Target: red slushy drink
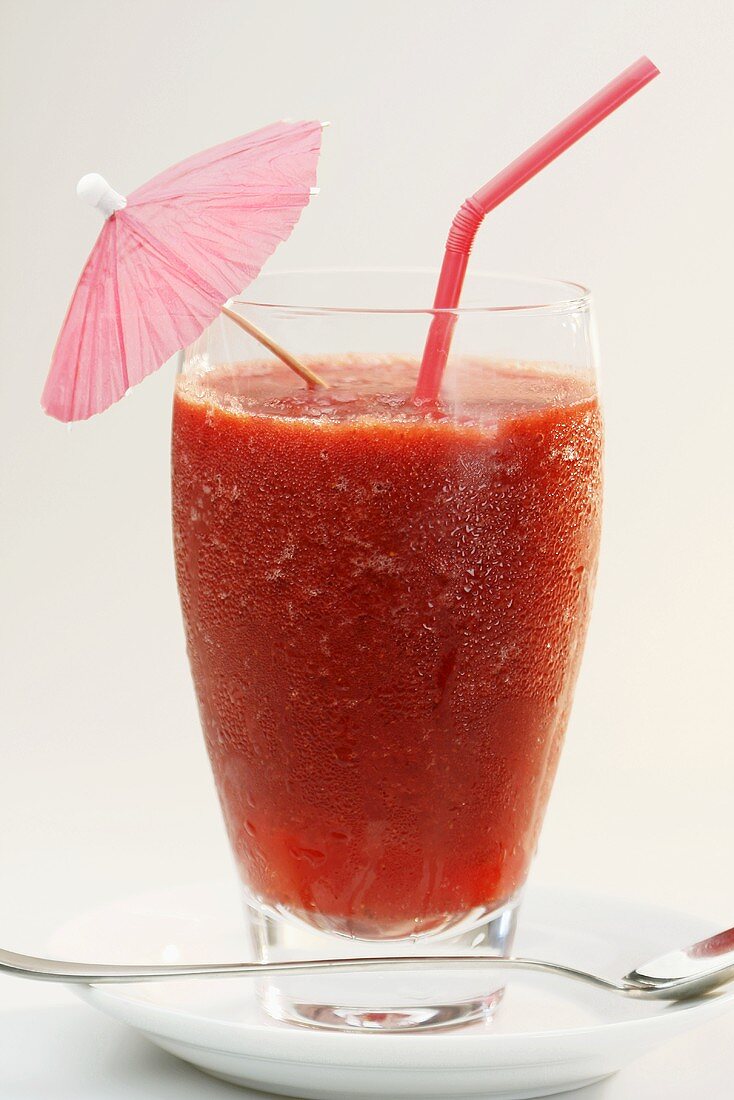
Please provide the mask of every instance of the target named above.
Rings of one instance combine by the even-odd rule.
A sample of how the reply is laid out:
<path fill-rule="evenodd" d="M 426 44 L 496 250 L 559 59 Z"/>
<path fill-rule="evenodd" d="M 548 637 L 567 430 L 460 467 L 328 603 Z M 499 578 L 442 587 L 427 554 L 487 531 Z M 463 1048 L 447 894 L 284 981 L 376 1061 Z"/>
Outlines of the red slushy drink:
<path fill-rule="evenodd" d="M 398 937 L 451 926 L 468 915 L 498 908 L 522 887 L 535 847 L 564 735 L 587 624 L 597 559 L 600 523 L 602 428 L 593 383 L 552 368 L 475 361 L 462 363 L 461 403 L 421 410 L 411 400 L 417 369 L 415 362 L 342 358 L 310 364 L 330 383 L 330 391 L 305 390 L 281 365 L 242 364 L 179 379 L 173 412 L 173 495 L 176 557 L 189 654 L 209 753 L 238 867 L 251 896 L 321 928 L 367 938 Z"/>

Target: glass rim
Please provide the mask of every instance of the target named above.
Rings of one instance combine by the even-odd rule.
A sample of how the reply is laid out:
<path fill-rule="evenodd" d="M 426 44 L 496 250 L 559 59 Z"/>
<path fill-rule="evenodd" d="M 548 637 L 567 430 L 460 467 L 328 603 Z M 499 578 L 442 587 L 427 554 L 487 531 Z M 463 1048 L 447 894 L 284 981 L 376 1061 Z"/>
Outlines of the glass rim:
<path fill-rule="evenodd" d="M 477 313 L 506 314 L 544 314 L 573 313 L 588 309 L 592 301 L 591 291 L 583 284 L 559 278 L 526 276 L 490 271 L 471 271 L 469 279 L 504 281 L 522 286 L 532 284 L 562 291 L 564 296 L 545 302 L 521 302 L 505 305 L 480 304 L 460 305 L 452 309 L 432 307 L 379 307 L 303 305 L 293 301 L 266 301 L 249 296 L 244 292 L 231 298 L 230 303 L 261 309 L 290 311 L 301 314 L 421 315 L 451 314 L 457 316 Z M 302 276 L 397 275 L 424 275 L 438 279 L 439 269 L 425 267 L 337 267 L 278 269 L 263 273 L 258 278 Z"/>

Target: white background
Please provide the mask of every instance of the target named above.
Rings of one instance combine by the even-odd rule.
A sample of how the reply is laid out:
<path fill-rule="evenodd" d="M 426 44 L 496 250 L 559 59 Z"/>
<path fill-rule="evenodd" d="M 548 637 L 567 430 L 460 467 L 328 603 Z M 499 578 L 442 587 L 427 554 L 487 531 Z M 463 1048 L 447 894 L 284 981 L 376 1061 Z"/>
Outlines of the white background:
<path fill-rule="evenodd" d="M 80 268 L 99 228 L 98 215 L 74 199 L 76 179 L 99 170 L 123 193 L 184 155 L 280 117 L 330 118 L 320 170 L 321 192 L 271 266 L 438 264 L 447 225 L 461 199 L 643 51 L 664 74 L 487 220 L 474 251 L 476 268 L 570 277 L 592 286 L 598 309 L 608 441 L 605 528 L 595 611 L 568 739 L 534 874 L 537 878 L 668 903 L 732 924 L 732 643 L 734 634 L 731 293 L 734 91 L 732 6 L 715 0 L 492 0 L 332 2 L 217 0 L 4 0 L 0 9 L 2 132 L 0 309 L 2 316 L 1 425 L 1 586 L 0 944 L 39 951 L 50 928 L 73 912 L 121 894 L 231 871 L 188 676 L 171 559 L 167 473 L 172 364 L 103 416 L 69 430 L 43 416 L 38 401 L 55 337 Z M 709 1051 L 700 1072 L 714 1072 Z"/>

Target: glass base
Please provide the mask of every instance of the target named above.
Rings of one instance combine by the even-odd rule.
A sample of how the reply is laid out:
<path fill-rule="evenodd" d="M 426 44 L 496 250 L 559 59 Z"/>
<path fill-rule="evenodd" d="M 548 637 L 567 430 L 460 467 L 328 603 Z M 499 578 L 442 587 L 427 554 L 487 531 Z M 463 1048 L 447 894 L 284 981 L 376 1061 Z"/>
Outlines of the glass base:
<path fill-rule="evenodd" d="M 487 969 L 468 970 L 432 969 L 424 962 L 412 970 L 353 971 L 337 974 L 320 973 L 269 978 L 258 984 L 258 995 L 267 1014 L 281 1021 L 332 1030 L 415 1031 L 454 1027 L 490 1018 L 502 998 L 503 988 Z M 248 921 L 256 957 L 263 962 L 269 961 L 380 956 L 401 957 L 453 954 L 504 955 L 512 949 L 519 899 L 515 897 L 496 910 L 474 914 L 446 932 L 396 940 L 362 940 L 315 930 L 296 918 L 265 909 L 247 900 Z"/>

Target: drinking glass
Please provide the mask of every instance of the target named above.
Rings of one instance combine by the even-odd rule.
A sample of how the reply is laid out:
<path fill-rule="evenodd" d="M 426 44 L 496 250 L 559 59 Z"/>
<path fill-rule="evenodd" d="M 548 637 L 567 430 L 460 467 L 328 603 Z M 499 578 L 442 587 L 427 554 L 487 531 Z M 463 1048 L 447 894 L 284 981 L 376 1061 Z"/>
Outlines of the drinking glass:
<path fill-rule="evenodd" d="M 412 395 L 431 318 L 435 271 L 298 271 L 262 277 L 255 292 L 231 303 L 235 310 L 322 377 L 329 387 L 310 386 L 228 317 L 221 317 L 184 353 L 176 385 L 173 422 L 173 505 L 176 563 L 190 662 L 212 768 L 247 908 L 250 945 L 258 959 L 510 952 L 519 904 L 554 778 L 583 647 L 595 578 L 600 526 L 602 429 L 595 381 L 596 346 L 589 293 L 575 284 L 478 274 L 467 279 L 439 401 L 416 404 Z M 263 1004 L 277 1018 L 334 1028 L 407 1029 L 443 1027 L 490 1015 L 502 993 L 485 972 L 438 972 L 424 966 L 410 971 L 270 978 L 259 987 Z"/>

